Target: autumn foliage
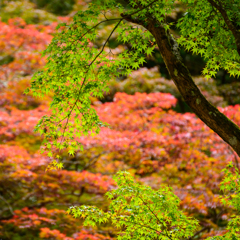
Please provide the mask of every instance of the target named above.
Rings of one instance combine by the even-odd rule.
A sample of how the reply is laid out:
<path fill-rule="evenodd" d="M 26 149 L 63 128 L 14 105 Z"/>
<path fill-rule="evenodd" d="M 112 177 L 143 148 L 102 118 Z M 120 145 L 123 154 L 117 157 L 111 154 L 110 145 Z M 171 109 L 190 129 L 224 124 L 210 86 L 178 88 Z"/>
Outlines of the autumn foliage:
<path fill-rule="evenodd" d="M 49 106 L 51 95 L 44 99 L 34 98 L 28 95 L 24 95 L 23 91 L 30 85 L 30 79 L 33 73 L 44 66 L 46 59 L 41 57 L 41 53 L 51 41 L 57 22 L 53 22 L 49 26 L 28 24 L 22 18 L 15 18 L 5 22 L 0 22 L 1 33 L 0 38 L 0 160 L 0 239 L 26 239 L 87 240 L 112 239 L 116 238 L 116 230 L 107 224 L 101 228 L 88 228 L 82 225 L 82 219 L 75 219 L 66 213 L 67 208 L 74 205 L 96 205 L 105 210 L 108 208 L 108 202 L 103 196 L 108 190 L 115 189 L 116 185 L 111 176 L 120 170 L 127 170 L 141 183 L 148 185 L 155 189 L 161 184 L 170 185 L 181 201 L 180 205 L 185 214 L 197 218 L 204 230 L 198 237 L 204 239 L 209 236 L 223 235 L 227 231 L 225 227 L 233 212 L 231 206 L 227 207 L 222 205 L 219 198 L 222 194 L 219 187 L 223 177 L 222 170 L 230 160 L 239 169 L 239 157 L 217 135 L 206 126 L 192 113 L 179 113 L 179 97 L 173 95 L 176 91 L 167 80 L 158 78 L 157 82 L 161 81 L 170 90 L 162 91 L 151 86 L 147 93 L 135 91 L 128 93 L 133 90 L 126 85 L 114 87 L 123 91 L 114 94 L 113 101 L 104 103 L 99 99 L 92 98 L 91 101 L 101 120 L 109 125 L 101 128 L 99 135 L 91 137 L 84 136 L 75 140 L 81 142 L 85 150 L 77 152 L 74 156 L 69 156 L 65 150 L 60 153 L 64 168 L 63 170 L 45 170 L 52 159 L 40 153 L 42 137 L 34 132 L 34 128 L 42 116 L 49 114 Z M 218 107 L 225 115 L 240 126 L 240 105 Z M 129 77 L 147 79 L 146 73 L 152 70 L 141 69 L 135 72 Z M 222 97 L 212 100 L 219 102 L 219 106 L 226 105 Z M 214 95 L 205 89 L 210 97 Z M 153 74 L 157 69 L 152 69 Z M 154 86 L 158 84 L 151 82 Z"/>

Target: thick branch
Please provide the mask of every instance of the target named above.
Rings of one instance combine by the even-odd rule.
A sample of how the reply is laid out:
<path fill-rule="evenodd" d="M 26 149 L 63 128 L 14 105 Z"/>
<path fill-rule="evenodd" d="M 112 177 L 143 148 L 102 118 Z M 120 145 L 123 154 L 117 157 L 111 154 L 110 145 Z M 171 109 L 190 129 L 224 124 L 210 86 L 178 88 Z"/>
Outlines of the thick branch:
<path fill-rule="evenodd" d="M 237 50 L 240 57 L 240 33 L 237 29 L 234 24 L 229 18 L 226 11 L 223 7 L 220 1 L 219 0 L 219 4 L 218 4 L 213 0 L 207 0 L 210 4 L 220 12 L 226 24 L 234 36 L 237 48 Z"/>
<path fill-rule="evenodd" d="M 152 34 L 155 38 L 161 54 L 167 67 L 171 77 L 186 102 L 197 116 L 209 127 L 215 132 L 227 143 L 233 148 L 236 153 L 240 156 L 240 128 L 230 120 L 222 113 L 215 107 L 207 101 L 198 88 L 194 82 L 187 68 L 183 63 L 178 48 L 178 44 L 170 33 L 160 24 L 153 18 L 150 17 L 147 19 L 148 25 L 143 27 L 148 29 Z M 134 20 L 134 22 L 143 25 L 141 22 Z M 131 21 L 131 18 L 127 16 L 126 20 Z"/>

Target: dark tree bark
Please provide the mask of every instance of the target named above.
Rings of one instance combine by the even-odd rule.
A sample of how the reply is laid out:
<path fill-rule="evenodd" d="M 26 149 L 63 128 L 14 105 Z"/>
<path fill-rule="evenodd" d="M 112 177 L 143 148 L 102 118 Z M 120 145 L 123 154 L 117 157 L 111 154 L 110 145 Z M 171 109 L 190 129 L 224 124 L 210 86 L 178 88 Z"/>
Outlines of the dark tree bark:
<path fill-rule="evenodd" d="M 170 75 L 176 86 L 186 102 L 197 116 L 210 128 L 215 132 L 227 143 L 233 148 L 236 153 L 240 156 L 240 128 L 229 119 L 215 107 L 207 101 L 207 100 L 202 94 L 199 89 L 194 82 L 187 68 L 183 63 L 178 47 L 178 45 L 176 41 L 169 31 L 165 29 L 163 24 L 158 22 L 157 20 L 149 16 L 142 22 L 138 19 L 122 14 L 122 17 L 127 21 L 141 25 L 151 32 L 155 39 Z"/>

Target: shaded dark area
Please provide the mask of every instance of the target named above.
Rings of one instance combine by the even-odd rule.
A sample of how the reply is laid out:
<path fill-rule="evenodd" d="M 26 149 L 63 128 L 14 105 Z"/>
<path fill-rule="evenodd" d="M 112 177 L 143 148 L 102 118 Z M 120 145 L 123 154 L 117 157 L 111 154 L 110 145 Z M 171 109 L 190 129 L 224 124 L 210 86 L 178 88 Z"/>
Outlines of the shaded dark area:
<path fill-rule="evenodd" d="M 73 7 L 76 1 L 74 0 L 38 0 L 30 0 L 34 3 L 35 3 L 38 8 L 41 8 L 46 10 L 54 14 L 59 15 L 66 15 L 70 13 L 73 9 Z"/>

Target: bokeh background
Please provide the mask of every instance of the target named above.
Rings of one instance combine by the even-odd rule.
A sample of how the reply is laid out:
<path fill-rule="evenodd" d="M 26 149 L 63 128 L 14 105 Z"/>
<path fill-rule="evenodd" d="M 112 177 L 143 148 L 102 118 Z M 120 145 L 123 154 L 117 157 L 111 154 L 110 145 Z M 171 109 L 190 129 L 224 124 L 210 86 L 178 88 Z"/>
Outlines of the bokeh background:
<path fill-rule="evenodd" d="M 97 228 L 84 227 L 81 219 L 75 219 L 66 213 L 67 208 L 74 205 L 95 205 L 105 210 L 108 208 L 108 200 L 103 196 L 106 192 L 116 187 L 112 177 L 118 170 L 126 170 L 135 176 L 136 180 L 157 189 L 163 184 L 170 185 L 181 200 L 181 207 L 186 215 L 199 219 L 200 225 L 198 233 L 191 239 L 204 239 L 209 236 L 222 235 L 226 232 L 225 228 L 233 210 L 222 206 L 218 197 L 223 194 L 218 188 L 224 174 L 221 171 L 230 160 L 239 169 L 239 158 L 220 138 L 197 118 L 181 97 L 169 75 L 157 48 L 151 57 L 146 56 L 147 62 L 129 76 L 110 80 L 110 91 L 101 99 L 91 98 L 92 104 L 97 111 L 101 120 L 110 124 L 111 128 L 102 128 L 100 134 L 94 137 L 82 137 L 80 141 L 84 147 L 84 151 L 78 151 L 75 156 L 69 156 L 66 151 L 61 152 L 65 169 L 45 171 L 50 161 L 46 155 L 40 153 L 41 137 L 34 132 L 34 127 L 42 116 L 48 114 L 51 96 L 39 99 L 24 95 L 23 91 L 29 86 L 33 73 L 41 69 L 46 62 L 46 57 L 42 57 L 41 53 L 51 41 L 58 23 L 70 22 L 77 11 L 86 9 L 91 0 L 28 0 L 16 1 L 0 0 L 0 180 L 0 239 L 7 240 L 29 239 L 78 240 L 116 239 L 118 230 L 107 224 Z M 240 126 L 240 81 L 230 76 L 224 71 L 220 70 L 215 79 L 206 80 L 200 75 L 205 63 L 200 56 L 181 50 L 184 62 L 188 67 L 196 83 L 208 100 Z M 99 30 L 97 41 L 91 44 L 100 49 L 113 28 L 112 24 L 103 24 Z M 107 47 L 118 53 L 131 48 L 129 44 L 118 43 L 116 39 L 118 35 L 114 34 Z M 173 23 L 183 16 L 186 8 L 176 0 L 174 12 L 166 18 Z M 178 38 L 178 30 L 173 26 L 172 33 Z"/>

